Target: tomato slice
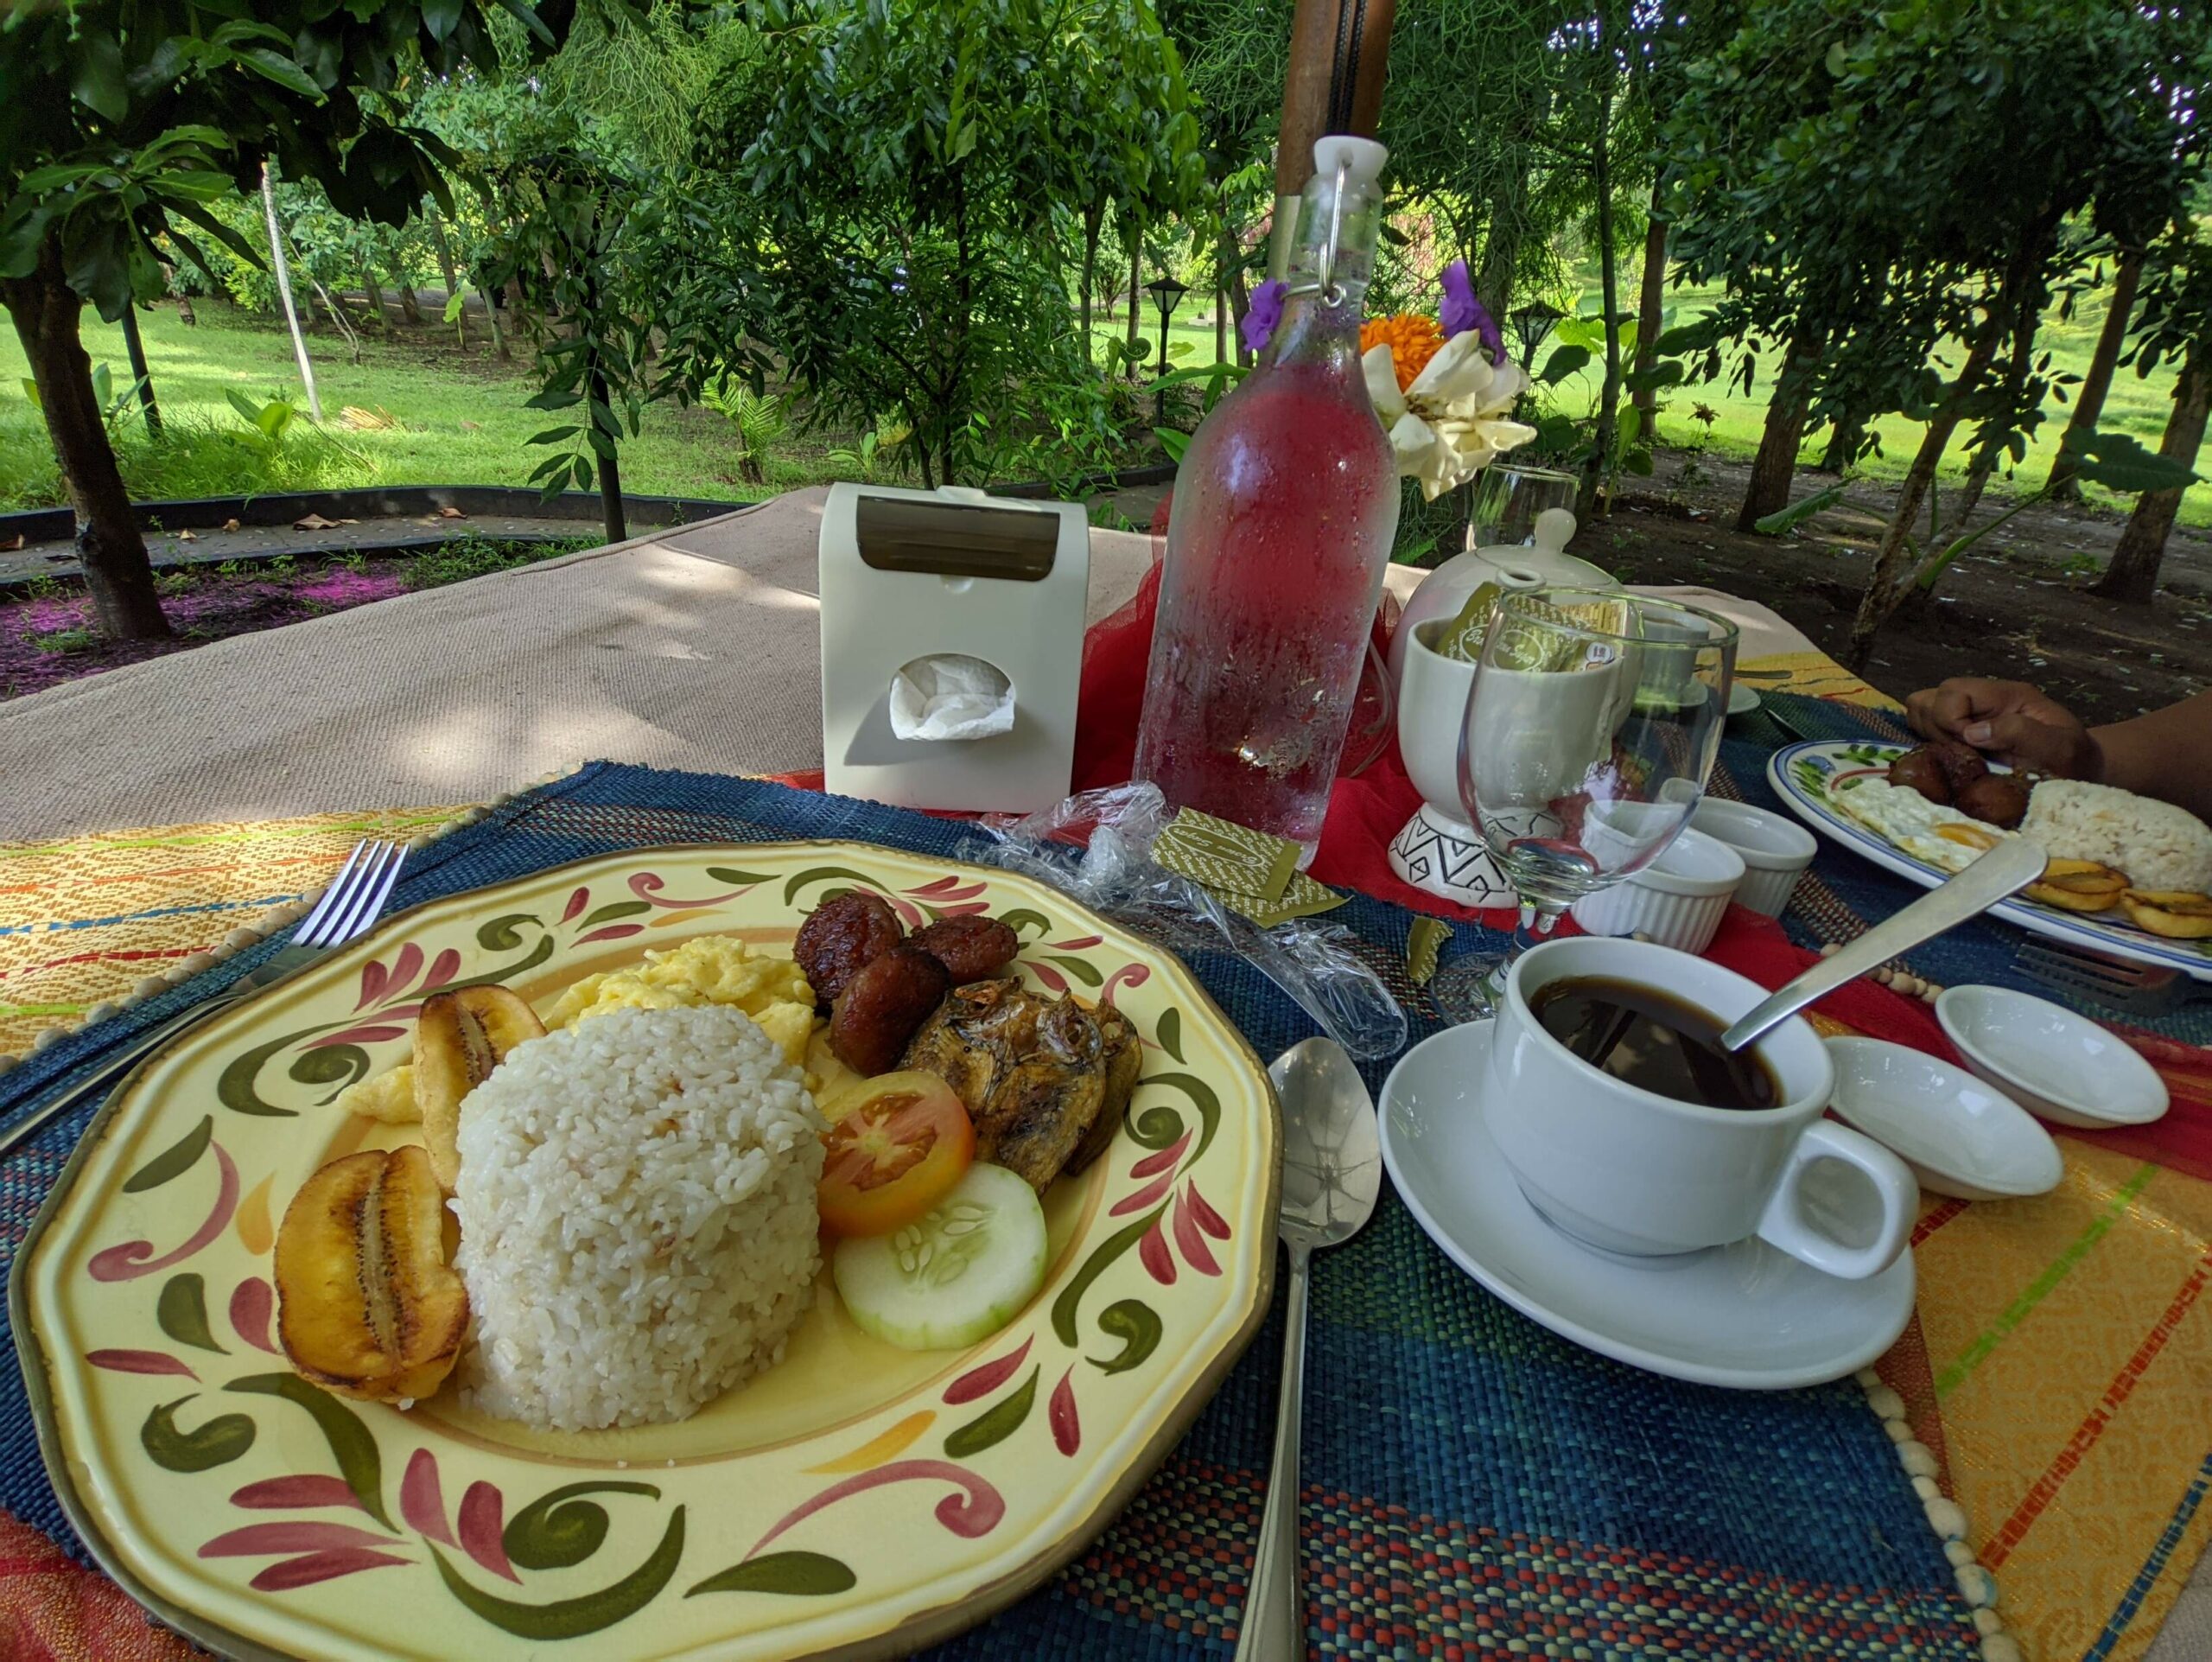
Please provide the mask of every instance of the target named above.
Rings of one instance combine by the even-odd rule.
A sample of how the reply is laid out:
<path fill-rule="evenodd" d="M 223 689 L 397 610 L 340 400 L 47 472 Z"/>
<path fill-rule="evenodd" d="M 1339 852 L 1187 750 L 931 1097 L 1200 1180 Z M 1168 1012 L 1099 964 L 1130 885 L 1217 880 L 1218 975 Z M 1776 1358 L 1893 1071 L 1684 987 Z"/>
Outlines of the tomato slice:
<path fill-rule="evenodd" d="M 960 1181 L 974 1158 L 974 1130 L 965 1107 L 950 1086 L 933 1073 L 903 1070 L 878 1076 L 828 1106 L 833 1126 L 825 1137 L 826 1158 L 817 1195 L 821 1222 L 841 1237 L 865 1237 L 889 1233 L 925 1215 Z"/>

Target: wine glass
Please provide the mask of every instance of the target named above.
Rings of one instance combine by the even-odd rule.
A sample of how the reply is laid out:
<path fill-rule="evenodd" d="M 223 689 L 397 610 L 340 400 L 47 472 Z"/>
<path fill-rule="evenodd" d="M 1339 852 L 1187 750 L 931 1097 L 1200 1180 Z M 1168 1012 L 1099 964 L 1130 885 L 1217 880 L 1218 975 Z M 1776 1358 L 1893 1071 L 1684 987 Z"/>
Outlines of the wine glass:
<path fill-rule="evenodd" d="M 1573 511 L 1579 480 L 1572 474 L 1503 461 L 1493 462 L 1483 473 L 1476 487 L 1468 535 L 1467 548 L 1532 545 L 1539 514 L 1549 508 Z"/>
<path fill-rule="evenodd" d="M 1630 877 L 1661 855 L 1688 821 L 1717 756 L 1733 672 L 1738 631 L 1724 618 L 1679 602 L 1592 589 L 1555 588 L 1502 595 L 1491 619 L 1459 731 L 1459 793 L 1470 820 L 1522 901 L 1520 928 L 1509 954 L 1456 959 L 1430 983 L 1440 1008 L 1455 1022 L 1487 1017 L 1513 958 L 1579 899 Z"/>

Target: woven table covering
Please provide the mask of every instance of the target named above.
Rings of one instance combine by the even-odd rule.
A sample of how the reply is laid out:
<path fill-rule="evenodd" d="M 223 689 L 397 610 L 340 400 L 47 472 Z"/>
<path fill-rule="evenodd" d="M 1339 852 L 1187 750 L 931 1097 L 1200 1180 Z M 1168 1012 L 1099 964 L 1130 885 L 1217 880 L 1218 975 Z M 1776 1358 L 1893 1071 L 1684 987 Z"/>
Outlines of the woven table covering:
<path fill-rule="evenodd" d="M 1433 1249 L 1387 1189 L 1374 1222 L 1348 1246 L 1316 1259 L 1302 1490 L 1311 1642 L 1325 1657 L 1457 1656 L 1507 1646 L 1562 1658 L 1976 1658 L 1981 1651 L 1970 1612 L 1883 1425 L 1853 1383 L 1777 1394 L 1681 1385 L 1613 1364 L 1550 1335 L 1488 1296 Z M 1231 1651 L 1264 1494 L 1281 1336 L 1275 1320 L 1129 1510 L 1046 1589 L 938 1653 L 959 1658 L 1146 1658 Z M 938 854 L 957 854 L 970 827 L 768 784 L 597 764 L 514 800 L 421 850 L 394 901 L 404 906 L 605 851 L 677 842 L 843 837 Z M 1312 1032 L 1307 1018 L 1248 964 L 1226 953 L 1198 955 L 1192 967 L 1264 1056 Z M 0 1505 L 73 1546 L 36 1455 L 19 1382 L 0 1387 Z M 9 1253 L 83 1125 L 82 1113 L 41 1133 L 0 1169 L 0 1249 Z M 1358 898 L 1336 913 L 1414 1013 L 1416 1040 L 1437 1025 L 1402 971 L 1410 914 Z M 0 1098 L 65 1071 L 193 992 L 188 985 L 39 1052 L 0 1081 Z M 274 942 L 238 955 L 213 973 L 228 977 L 274 951 Z"/>
<path fill-rule="evenodd" d="M 2212 1531 L 2212 1508 L 2201 1506 L 2212 1477 L 2212 1316 L 2200 1307 L 2212 1229 L 2212 1188 L 2179 1170 L 2060 1132 L 2068 1176 L 2057 1193 L 2034 1201 L 1974 1206 L 1931 1199 L 1921 1227 L 1919 1317 L 1882 1368 L 1909 1405 L 1913 1432 L 1940 1456 L 1939 1485 L 1965 1508 L 1969 1545 L 1997 1576 L 2004 1627 L 2030 1658 L 2145 1655 Z M 22 1052 L 36 1031 L 127 992 L 147 971 L 213 946 L 270 903 L 315 891 L 361 835 L 407 835 L 450 818 L 454 810 L 431 809 L 118 833 L 0 847 L 0 1052 Z M 1767 753 L 1796 737 L 1894 736 L 1878 714 L 1838 704 L 1882 706 L 1887 701 L 1816 653 L 1747 663 L 1746 670 L 1789 672 L 1757 680 L 1769 712 L 1732 723 L 1714 791 L 1772 806 L 1763 774 Z M 1847 938 L 1920 891 L 1826 842 L 1786 923 L 1805 945 Z M 1911 968 L 1939 982 L 1986 980 L 2044 992 L 2016 968 L 2017 931 L 1992 925 L 1959 932 L 1913 954 Z M 2179 1045 L 2147 1043 L 2177 1097 L 2173 1117 L 2212 1117 L 2204 1054 L 2175 1067 Z M 2154 1651 L 2155 1662 L 2212 1655 L 2212 1619 L 2193 1623 L 2194 1593 Z M 18 1196 L 20 1161 L 0 1172 L 0 1239 L 10 1251 L 36 1195 Z M 9 1654 L 7 1576 L 18 1558 L 0 1533 L 0 1654 Z M 1774 694 L 1777 683 L 1822 694 L 1826 701 Z M 73 1654 L 126 1654 L 104 1644 Z"/>

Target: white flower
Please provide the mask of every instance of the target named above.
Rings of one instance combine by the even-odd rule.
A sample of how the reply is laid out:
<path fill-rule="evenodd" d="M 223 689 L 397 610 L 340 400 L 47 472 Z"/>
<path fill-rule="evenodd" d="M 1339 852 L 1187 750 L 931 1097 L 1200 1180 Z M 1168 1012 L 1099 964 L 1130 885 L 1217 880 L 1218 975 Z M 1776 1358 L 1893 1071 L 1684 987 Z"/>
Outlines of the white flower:
<path fill-rule="evenodd" d="M 1528 384 L 1523 372 L 1513 364 L 1494 365 L 1482 350 L 1480 336 L 1471 328 L 1446 341 L 1407 389 L 1400 392 L 1389 345 L 1378 344 L 1363 355 L 1363 370 L 1375 407 L 1389 434 L 1400 474 L 1417 477 L 1428 500 L 1465 482 L 1499 455 L 1535 437 L 1532 427 L 1503 417 Z"/>

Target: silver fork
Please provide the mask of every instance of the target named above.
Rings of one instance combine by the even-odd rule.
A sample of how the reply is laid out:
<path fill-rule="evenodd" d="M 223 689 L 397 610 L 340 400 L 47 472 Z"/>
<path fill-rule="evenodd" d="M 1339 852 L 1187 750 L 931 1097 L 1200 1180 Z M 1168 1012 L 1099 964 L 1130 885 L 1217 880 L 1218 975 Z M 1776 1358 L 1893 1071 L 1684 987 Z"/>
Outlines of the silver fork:
<path fill-rule="evenodd" d="M 290 941 L 262 966 L 127 1043 L 119 1052 L 99 1063 L 90 1075 L 59 1082 L 32 1101 L 0 1135 L 1 1158 L 41 1126 L 99 1092 L 146 1054 L 212 1015 L 262 990 L 366 932 L 377 920 L 399 876 L 407 851 L 402 844 L 365 840 L 356 845 L 315 906 L 301 920 Z"/>
<path fill-rule="evenodd" d="M 2029 975 L 2049 988 L 2108 1006 L 2126 1015 L 2144 1017 L 2168 1014 L 2192 998 L 2208 996 L 2193 978 L 2175 969 L 2141 964 L 2050 939 L 2030 937 L 2018 944 L 2018 960 Z"/>

